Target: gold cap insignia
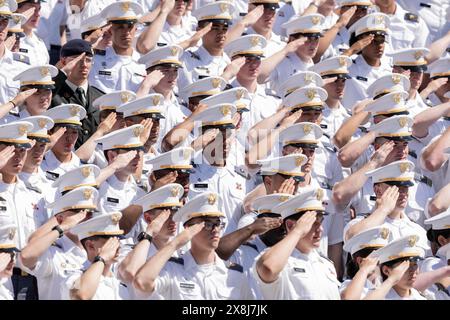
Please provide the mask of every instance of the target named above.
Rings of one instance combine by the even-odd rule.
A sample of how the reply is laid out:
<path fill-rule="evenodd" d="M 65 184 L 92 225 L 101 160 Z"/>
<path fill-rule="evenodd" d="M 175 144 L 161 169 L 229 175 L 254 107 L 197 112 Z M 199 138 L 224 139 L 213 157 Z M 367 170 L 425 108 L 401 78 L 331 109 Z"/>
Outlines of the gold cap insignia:
<path fill-rule="evenodd" d="M 171 189 L 171 193 L 173 197 L 177 197 L 179 194 L 179 189 L 178 187 L 174 187 Z"/>
<path fill-rule="evenodd" d="M 401 78 L 400 75 L 393 75 L 392 78 L 392 82 L 395 84 L 399 84 L 401 82 Z"/>
<path fill-rule="evenodd" d="M 212 81 L 212 84 L 213 88 L 218 88 L 220 84 L 220 82 L 221 82 L 219 78 L 214 78 L 210 81 Z"/>
<path fill-rule="evenodd" d="M 280 196 L 279 199 L 280 202 L 285 202 L 286 201 L 291 197 L 287 196 Z"/>
<path fill-rule="evenodd" d="M 389 229 L 385 228 L 382 228 L 380 232 L 380 235 L 383 239 L 387 239 L 390 233 Z"/>
<path fill-rule="evenodd" d="M 343 67 L 347 65 L 347 59 L 344 57 L 339 57 L 339 63 L 341 67 Z"/>
<path fill-rule="evenodd" d="M 144 131 L 143 127 L 139 127 L 141 126 L 133 128 L 133 133 L 135 137 L 139 137 L 142 133 Z"/>
<path fill-rule="evenodd" d="M 119 222 L 121 218 L 121 215 L 119 213 L 115 213 L 111 215 L 111 220 L 114 225 L 117 225 Z"/>
<path fill-rule="evenodd" d="M 252 46 L 257 46 L 260 42 L 260 38 L 257 36 L 253 36 L 255 37 L 251 37 L 250 41 Z"/>
<path fill-rule="evenodd" d="M 309 134 L 312 130 L 313 129 L 311 124 L 306 124 L 303 126 L 303 130 L 305 134 Z"/>
<path fill-rule="evenodd" d="M 423 55 L 423 51 L 419 50 L 420 51 L 416 51 L 414 55 L 414 56 L 416 60 L 420 60 L 424 54 Z"/>
<path fill-rule="evenodd" d="M 304 76 L 304 80 L 306 84 L 311 84 L 314 80 L 314 76 L 311 74 L 305 74 Z"/>
<path fill-rule="evenodd" d="M 41 67 L 40 70 L 41 76 L 44 77 L 50 74 L 49 69 L 46 67 Z"/>
<path fill-rule="evenodd" d="M 21 21 L 21 17 L 16 15 L 17 16 L 13 16 L 12 18 L 15 24 L 19 24 Z"/>
<path fill-rule="evenodd" d="M 324 190 L 320 188 L 318 188 L 316 192 L 316 196 L 317 200 L 322 201 L 322 200 L 324 196 Z"/>
<path fill-rule="evenodd" d="M 161 96 L 157 95 L 152 97 L 152 101 L 154 105 L 159 105 L 160 103 L 160 97 Z"/>
<path fill-rule="evenodd" d="M 5 4 L 5 0 L 0 0 L 0 6 L 3 6 Z"/>
<path fill-rule="evenodd" d="M 124 103 L 128 102 L 130 98 L 130 94 L 128 92 L 124 92 L 122 93 L 121 94 L 121 99 L 122 103 Z"/>
<path fill-rule="evenodd" d="M 21 125 L 18 127 L 18 131 L 20 135 L 25 135 L 28 131 L 28 126 L 26 125 Z"/>
<path fill-rule="evenodd" d="M 171 55 L 174 56 L 178 55 L 179 51 L 180 50 L 176 47 L 172 47 L 171 50 Z"/>
<path fill-rule="evenodd" d="M 319 24 L 321 19 L 320 18 L 319 16 L 314 16 L 311 18 L 311 22 L 315 25 Z"/>
<path fill-rule="evenodd" d="M 307 91 L 306 94 L 306 95 L 309 100 L 313 100 L 316 94 L 316 91 L 313 89 L 311 89 Z"/>
<path fill-rule="evenodd" d="M 210 194 L 208 197 L 208 202 L 210 205 L 214 205 L 216 201 L 216 197 L 217 198 L 215 194 Z"/>
<path fill-rule="evenodd" d="M 71 106 L 70 109 L 70 113 L 72 117 L 74 117 L 78 115 L 79 111 L 79 107 L 75 105 L 73 106 Z"/>
<path fill-rule="evenodd" d="M 392 98 L 395 103 L 398 104 L 402 101 L 402 94 L 398 93 L 394 94 Z"/>
<path fill-rule="evenodd" d="M 240 89 L 236 91 L 236 99 L 239 100 L 244 96 L 245 91 L 242 89 Z"/>
<path fill-rule="evenodd" d="M 408 243 L 410 247 L 414 247 L 418 240 L 418 236 L 417 235 L 413 235 L 409 237 Z"/>
<path fill-rule="evenodd" d="M 91 171 L 91 167 L 82 167 L 81 170 L 82 175 L 86 178 L 90 176 L 92 169 Z"/>
<path fill-rule="evenodd" d="M 385 21 L 384 16 L 380 15 L 377 15 L 375 18 L 375 24 L 381 25 L 379 24 L 384 24 Z"/>
<path fill-rule="evenodd" d="M 229 105 L 224 105 L 221 109 L 221 111 L 223 115 L 224 116 L 225 116 L 231 113 L 231 109 Z"/>
<path fill-rule="evenodd" d="M 41 129 L 45 128 L 45 127 L 47 124 L 47 120 L 45 119 L 39 119 L 38 122 L 38 124 Z"/>
<path fill-rule="evenodd" d="M 399 164 L 399 168 L 402 174 L 403 173 L 404 173 L 410 169 L 410 167 L 409 163 L 401 163 Z"/>
<path fill-rule="evenodd" d="M 127 13 L 125 12 L 129 11 L 130 6 L 130 2 L 125 2 L 121 4 L 121 8 L 124 13 Z"/>
<path fill-rule="evenodd" d="M 183 157 L 186 161 L 187 160 L 191 157 L 191 153 L 192 154 L 190 149 L 186 149 L 184 150 L 183 151 Z"/>
<path fill-rule="evenodd" d="M 83 191 L 83 195 L 85 200 L 89 200 L 92 197 L 93 191 L 89 189 L 87 189 Z"/>
<path fill-rule="evenodd" d="M 224 12 L 228 11 L 228 4 L 225 3 L 221 3 L 220 5 L 220 9 L 222 13 L 226 13 Z"/>
<path fill-rule="evenodd" d="M 304 162 L 304 158 L 302 157 L 298 157 L 294 160 L 297 162 L 295 162 L 297 167 L 301 167 L 302 166 Z"/>
<path fill-rule="evenodd" d="M 9 231 L 8 236 L 9 240 L 13 240 L 16 233 L 16 229 L 14 228 L 13 228 L 9 229 Z"/>
<path fill-rule="evenodd" d="M 408 122 L 408 118 L 404 117 L 403 117 L 399 119 L 398 122 L 400 126 L 401 127 L 403 128 L 407 126 Z"/>

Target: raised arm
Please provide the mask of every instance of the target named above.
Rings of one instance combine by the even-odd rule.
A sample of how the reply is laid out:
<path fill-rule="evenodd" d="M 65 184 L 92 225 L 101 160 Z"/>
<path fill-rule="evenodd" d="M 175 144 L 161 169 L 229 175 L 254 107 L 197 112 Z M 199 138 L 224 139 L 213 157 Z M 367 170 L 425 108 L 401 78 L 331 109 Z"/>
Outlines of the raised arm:
<path fill-rule="evenodd" d="M 441 136 L 428 146 L 426 147 L 421 156 L 424 165 L 426 169 L 433 172 L 439 169 L 446 162 L 444 161 L 449 161 L 447 156 L 444 155 L 444 150 L 450 146 L 450 127 L 448 127 Z"/>
<path fill-rule="evenodd" d="M 412 132 L 415 137 L 422 138 L 428 136 L 428 128 L 434 123 L 442 117 L 446 116 L 450 116 L 450 101 L 425 110 L 420 113 L 414 117 L 414 121 L 412 129 Z"/>
<path fill-rule="evenodd" d="M 371 131 L 366 134 L 358 139 L 346 144 L 343 148 L 339 150 L 338 155 L 338 160 L 342 166 L 347 168 L 351 167 L 356 160 L 361 156 L 374 141 L 377 135 L 375 131 Z"/>
<path fill-rule="evenodd" d="M 263 5 L 259 5 L 254 8 L 254 9 L 250 11 L 230 29 L 227 34 L 226 44 L 227 44 L 240 37 L 241 37 L 244 32 L 247 28 L 251 26 L 263 15 L 264 11 L 264 7 Z"/>
<path fill-rule="evenodd" d="M 316 219 L 316 211 L 308 211 L 298 220 L 292 230 L 288 232 L 287 236 L 265 252 L 258 260 L 256 263 L 256 270 L 261 280 L 266 283 L 270 283 L 275 281 L 287 263 L 288 259 L 300 240 L 310 231 Z"/>
<path fill-rule="evenodd" d="M 449 183 L 445 186 L 435 194 L 431 200 L 428 205 L 428 211 L 430 215 L 430 216 L 434 216 L 446 210 L 450 207 L 450 183 Z"/>
<path fill-rule="evenodd" d="M 351 281 L 349 285 L 341 293 L 341 300 L 361 300 L 361 296 L 367 279 L 370 274 L 377 268 L 378 258 L 370 258 L 368 257 L 363 259 L 358 271 Z"/>

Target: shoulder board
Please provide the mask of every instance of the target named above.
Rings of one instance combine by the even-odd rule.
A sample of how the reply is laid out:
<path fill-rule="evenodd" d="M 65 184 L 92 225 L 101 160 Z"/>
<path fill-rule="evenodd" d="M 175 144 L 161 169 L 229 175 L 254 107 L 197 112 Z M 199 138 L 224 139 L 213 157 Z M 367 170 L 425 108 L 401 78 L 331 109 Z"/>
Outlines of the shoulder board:
<path fill-rule="evenodd" d="M 323 131 L 323 136 L 324 136 L 330 140 L 331 139 L 329 134 L 328 134 L 324 132 Z M 328 125 L 324 125 L 326 129 L 327 126 Z M 321 127 L 322 129 L 322 124 Z"/>
<path fill-rule="evenodd" d="M 330 186 L 327 182 L 321 182 L 319 183 L 321 187 L 321 188 L 325 189 L 332 190 L 331 184 Z"/>
<path fill-rule="evenodd" d="M 42 193 L 42 190 L 40 188 L 33 186 L 28 182 L 26 182 L 25 185 L 27 189 L 34 191 L 40 194 Z"/>
<path fill-rule="evenodd" d="M 241 35 L 241 36 L 245 36 L 249 34 L 245 32 L 244 31 Z"/>
<path fill-rule="evenodd" d="M 248 180 L 250 180 L 251 177 L 250 176 L 242 166 L 236 166 L 234 172 Z"/>
<path fill-rule="evenodd" d="M 227 268 L 231 270 L 237 271 L 243 273 L 243 267 L 240 265 L 235 263 L 231 263 L 227 265 Z"/>
<path fill-rule="evenodd" d="M 327 129 L 327 125 L 325 124 L 320 124 L 320 128 L 325 129 Z M 329 137 L 329 136 L 328 135 L 328 137 Z"/>
<path fill-rule="evenodd" d="M 227 83 L 223 91 L 232 89 L 234 87 L 232 85 Z"/>
<path fill-rule="evenodd" d="M 322 142 L 322 144 L 326 150 L 332 153 L 336 153 L 337 152 L 337 148 L 329 143 L 326 143 Z"/>
<path fill-rule="evenodd" d="M 404 18 L 406 21 L 410 21 L 416 23 L 418 22 L 418 15 L 408 12 L 407 12 L 404 17 Z"/>
<path fill-rule="evenodd" d="M 121 282 L 120 281 L 120 285 L 126 288 L 127 288 L 127 285 Z"/>
<path fill-rule="evenodd" d="M 368 129 L 366 127 L 360 126 L 361 127 L 357 127 L 359 128 L 361 132 L 366 133 L 368 133 Z"/>
<path fill-rule="evenodd" d="M 201 60 L 199 55 L 189 50 L 187 52 L 190 54 L 191 58 L 198 59 L 196 60 Z"/>
<path fill-rule="evenodd" d="M 6 200 L 2 197 L 0 195 L 0 201 L 5 202 Z"/>
<path fill-rule="evenodd" d="M 157 45 L 159 47 L 167 46 L 167 43 L 162 43 L 158 42 Z"/>
<path fill-rule="evenodd" d="M 9 111 L 9 115 L 16 117 L 20 117 L 19 113 L 17 113 L 13 111 Z"/>
<path fill-rule="evenodd" d="M 444 120 L 449 121 L 450 121 L 450 117 L 443 117 Z"/>
<path fill-rule="evenodd" d="M 30 60 L 28 56 L 20 53 L 14 52 L 13 55 L 13 60 L 16 61 L 24 63 L 28 65 L 30 65 Z"/>
<path fill-rule="evenodd" d="M 52 246 L 56 247 L 60 249 L 62 249 L 62 246 L 61 246 L 55 242 L 54 243 L 53 241 Z"/>
<path fill-rule="evenodd" d="M 423 175 L 421 175 L 417 173 L 415 173 L 414 176 L 415 181 L 421 182 L 428 185 L 430 187 L 432 187 L 433 183 L 431 179 Z"/>
<path fill-rule="evenodd" d="M 265 94 L 269 96 L 274 96 L 272 97 L 280 98 L 274 90 L 267 88 L 265 90 Z"/>
<path fill-rule="evenodd" d="M 240 12 L 239 15 L 240 16 L 242 17 L 247 15 L 248 14 L 244 12 Z"/>
<path fill-rule="evenodd" d="M 431 5 L 426 3 L 420 3 L 419 5 L 422 7 L 431 8 Z"/>
<path fill-rule="evenodd" d="M 152 22 L 148 21 L 143 23 L 145 27 L 146 26 L 150 26 Z"/>
<path fill-rule="evenodd" d="M 170 257 L 168 261 L 176 263 L 182 265 L 184 265 L 184 259 L 179 257 Z"/>
<path fill-rule="evenodd" d="M 97 49 L 93 49 L 95 55 L 105 56 L 106 54 L 106 50 Z"/>
<path fill-rule="evenodd" d="M 417 159 L 417 155 L 415 151 L 411 150 L 408 152 L 409 156 L 414 157 L 412 158 Z"/>
<path fill-rule="evenodd" d="M 245 243 L 242 245 L 247 246 L 252 248 L 258 252 L 259 252 L 257 246 L 255 244 L 249 243 Z"/>
<path fill-rule="evenodd" d="M 19 48 L 19 52 L 26 53 L 28 53 L 28 49 L 23 48 Z"/>
<path fill-rule="evenodd" d="M 278 16 L 282 17 L 286 16 L 285 15 L 283 11 L 279 11 L 278 14 Z"/>
<path fill-rule="evenodd" d="M 50 171 L 46 171 L 46 178 L 50 180 L 54 181 L 60 176 L 58 175 L 60 174 L 56 173 Z"/>
<path fill-rule="evenodd" d="M 376 201 L 377 200 L 376 196 L 371 196 L 369 197 L 370 201 Z"/>

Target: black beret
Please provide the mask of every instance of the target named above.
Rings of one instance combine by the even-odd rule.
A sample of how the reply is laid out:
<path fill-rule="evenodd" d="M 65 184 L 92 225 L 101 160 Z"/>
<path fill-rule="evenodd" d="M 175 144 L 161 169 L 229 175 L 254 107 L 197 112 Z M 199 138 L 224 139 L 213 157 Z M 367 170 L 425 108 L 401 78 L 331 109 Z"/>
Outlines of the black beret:
<path fill-rule="evenodd" d="M 60 52 L 61 57 L 66 57 L 78 55 L 85 53 L 89 56 L 93 56 L 93 52 L 92 45 L 88 42 L 84 40 L 80 39 L 75 39 L 68 41 L 63 47 L 62 45 L 61 54 Z"/>

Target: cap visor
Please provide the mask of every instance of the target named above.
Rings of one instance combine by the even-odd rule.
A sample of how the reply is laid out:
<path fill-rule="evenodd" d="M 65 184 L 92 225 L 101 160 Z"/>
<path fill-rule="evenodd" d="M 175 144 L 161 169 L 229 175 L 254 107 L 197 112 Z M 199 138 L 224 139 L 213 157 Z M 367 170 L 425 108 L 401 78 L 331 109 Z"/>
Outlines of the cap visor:
<path fill-rule="evenodd" d="M 0 141 L 0 144 L 2 144 L 16 147 L 17 148 L 22 148 L 29 149 L 31 148 L 31 144 L 29 143 L 16 143 Z"/>
<path fill-rule="evenodd" d="M 57 126 L 61 127 L 77 129 L 81 127 L 81 125 L 70 123 L 55 123 L 54 127 L 58 127 Z"/>
<path fill-rule="evenodd" d="M 27 138 L 34 140 L 38 142 L 45 143 L 50 143 L 50 139 L 49 138 L 39 137 L 33 137 L 31 136 Z"/>
<path fill-rule="evenodd" d="M 288 146 L 292 146 L 298 148 L 300 148 L 315 149 L 319 147 L 318 144 L 301 143 L 293 143 L 285 145 Z"/>
<path fill-rule="evenodd" d="M 382 182 L 392 186 L 405 187 L 410 187 L 414 186 L 414 183 L 411 181 L 384 181 Z"/>
<path fill-rule="evenodd" d="M 204 19 L 206 20 L 201 20 L 201 22 L 210 22 L 214 24 L 219 24 L 230 25 L 232 24 L 231 20 L 225 19 Z"/>
<path fill-rule="evenodd" d="M 28 84 L 22 87 L 22 88 L 24 87 L 32 89 L 45 89 L 54 90 L 55 88 L 56 87 L 52 84 L 29 84 L 28 86 Z"/>
<path fill-rule="evenodd" d="M 427 71 L 427 65 L 423 64 L 425 65 L 413 66 L 398 66 L 402 68 L 402 69 L 409 70 L 412 72 L 419 72 L 421 73 Z"/>
<path fill-rule="evenodd" d="M 128 24 L 128 25 L 137 23 L 139 21 L 136 19 L 129 19 L 124 20 L 114 20 L 110 21 L 110 23 L 115 24 Z"/>
<path fill-rule="evenodd" d="M 8 248 L 0 249 L 0 252 L 8 253 L 15 252 L 20 252 L 20 250 L 18 248 L 14 247 L 12 248 Z"/>
<path fill-rule="evenodd" d="M 408 136 L 390 137 L 392 136 L 385 137 L 387 136 L 379 136 L 382 137 L 389 140 L 396 141 L 411 141 L 413 139 L 411 135 L 406 135 Z"/>

